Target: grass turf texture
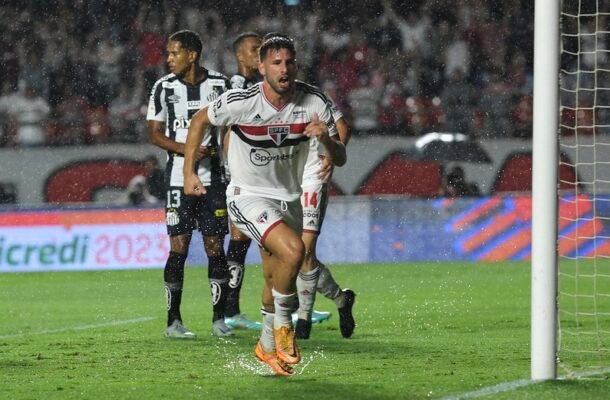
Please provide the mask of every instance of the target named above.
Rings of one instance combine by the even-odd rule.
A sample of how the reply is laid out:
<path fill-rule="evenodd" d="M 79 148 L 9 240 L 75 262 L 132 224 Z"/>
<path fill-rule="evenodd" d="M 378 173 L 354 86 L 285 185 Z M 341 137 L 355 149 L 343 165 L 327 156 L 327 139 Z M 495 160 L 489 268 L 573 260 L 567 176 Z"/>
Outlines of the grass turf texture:
<path fill-rule="evenodd" d="M 415 264 L 336 265 L 331 267 L 336 280 L 356 291 L 357 299 L 354 311 L 358 326 L 352 339 L 342 339 L 338 329 L 338 315 L 333 303 L 319 295 L 315 309 L 333 311 L 331 320 L 313 327 L 311 339 L 299 342 L 304 357 L 294 377 L 273 377 L 268 368 L 256 361 L 252 352 L 259 333 L 240 330 L 228 341 L 211 336 L 211 308 L 205 268 L 187 267 L 182 311 L 185 324 L 199 335 L 195 341 L 166 340 L 162 334 L 166 320 L 161 270 L 0 274 L 0 392 L 5 399 L 151 399 L 168 398 L 197 399 L 414 399 L 450 397 L 503 383 L 528 379 L 530 372 L 530 275 L 528 263 L 425 263 Z M 610 388 L 607 375 L 599 379 L 583 381 L 557 381 L 530 385 L 484 398 L 587 399 L 607 398 Z M 242 296 L 242 312 L 259 319 L 261 275 L 260 267 L 248 266 Z"/>

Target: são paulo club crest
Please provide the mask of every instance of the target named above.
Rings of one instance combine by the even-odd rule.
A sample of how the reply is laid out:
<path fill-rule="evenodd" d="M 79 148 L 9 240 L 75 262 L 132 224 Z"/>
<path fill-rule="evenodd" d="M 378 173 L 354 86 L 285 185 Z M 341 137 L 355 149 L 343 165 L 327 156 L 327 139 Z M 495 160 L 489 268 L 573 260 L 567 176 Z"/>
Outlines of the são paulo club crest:
<path fill-rule="evenodd" d="M 266 129 L 268 129 L 268 135 L 275 144 L 279 146 L 288 136 L 290 132 L 290 127 L 288 126 L 270 126 Z"/>

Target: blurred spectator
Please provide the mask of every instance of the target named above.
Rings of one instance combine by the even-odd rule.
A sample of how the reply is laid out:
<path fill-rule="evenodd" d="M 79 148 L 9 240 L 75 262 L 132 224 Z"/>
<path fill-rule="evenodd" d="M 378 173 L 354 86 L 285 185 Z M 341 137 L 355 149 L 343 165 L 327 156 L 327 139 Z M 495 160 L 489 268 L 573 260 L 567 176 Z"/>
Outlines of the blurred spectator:
<path fill-rule="evenodd" d="M 138 125 L 141 124 L 141 94 L 139 90 L 135 90 L 132 86 L 126 83 L 120 83 L 118 96 L 111 101 L 108 111 L 108 116 L 114 136 L 121 142 L 135 143 L 139 141 L 139 134 Z"/>
<path fill-rule="evenodd" d="M 445 177 L 444 180 L 440 195 L 444 197 L 478 196 L 480 193 L 478 186 L 474 183 L 470 183 L 466 181 L 463 168 L 455 165 Z"/>
<path fill-rule="evenodd" d="M 25 56 L 25 59 L 20 69 L 19 80 L 21 82 L 26 86 L 30 88 L 40 97 L 47 99 L 49 94 L 49 83 L 47 78 L 49 75 L 49 71 L 45 64 L 43 63 L 39 54 L 40 50 L 38 48 L 27 52 Z"/>
<path fill-rule="evenodd" d="M 98 42 L 96 52 L 97 65 L 96 78 L 98 86 L 100 100 L 96 103 L 108 105 L 112 99 L 116 97 L 119 91 L 120 78 L 122 70 L 120 64 L 123 51 L 123 46 L 112 39 L 108 35 L 103 35 Z"/>
<path fill-rule="evenodd" d="M 402 48 L 407 55 L 413 55 L 417 54 L 420 56 L 427 57 L 431 50 L 428 45 L 429 30 L 431 29 L 431 23 L 430 18 L 426 15 L 420 15 L 420 9 L 411 2 L 398 2 L 399 9 L 397 13 L 393 8 L 391 0 L 381 0 L 384 12 L 395 27 L 400 31 Z"/>
<path fill-rule="evenodd" d="M 46 144 L 47 139 L 46 128 L 46 121 L 51 111 L 50 106 L 46 100 L 36 93 L 35 89 L 24 81 L 20 83 L 20 89 L 16 92 L 0 97 L 0 113 L 6 115 L 8 120 L 9 125 L 14 124 L 13 137 L 9 137 L 9 142 L 23 146 L 36 146 Z"/>
<path fill-rule="evenodd" d="M 512 120 L 514 128 L 513 133 L 513 137 L 524 138 L 531 138 L 533 133 L 533 97 L 530 95 L 524 95 L 520 97 L 519 101 L 512 114 Z"/>
<path fill-rule="evenodd" d="M 0 204 L 17 204 L 17 192 L 16 185 L 12 183 L 0 182 Z"/>
<path fill-rule="evenodd" d="M 473 98 L 470 85 L 465 81 L 463 71 L 457 67 L 451 72 L 448 83 L 445 86 L 441 95 L 441 100 L 445 113 L 445 126 L 448 131 L 453 132 L 470 133 L 470 124 L 472 113 L 472 106 Z"/>
<path fill-rule="evenodd" d="M 478 106 L 485 114 L 484 130 L 487 137 L 502 137 L 507 138 L 513 135 L 511 122 L 512 102 L 512 93 L 504 78 L 502 71 L 496 70 L 490 71 L 489 80 L 483 89 Z"/>
<path fill-rule="evenodd" d="M 164 170 L 160 168 L 158 159 L 153 153 L 144 159 L 144 164 L 146 171 L 146 184 L 148 192 L 160 202 L 164 202 L 166 197 L 165 178 Z"/>
<path fill-rule="evenodd" d="M 157 203 L 157 199 L 149 193 L 146 184 L 146 178 L 142 175 L 135 175 L 130 181 L 124 193 L 117 199 L 116 204 L 119 205 L 131 206 L 152 205 Z"/>
<path fill-rule="evenodd" d="M 350 118 L 354 128 L 361 133 L 373 133 L 377 131 L 379 127 L 379 123 L 378 118 L 379 112 L 378 108 L 381 92 L 369 84 L 369 76 L 363 73 L 358 80 L 358 86 L 348 94 L 348 103 Z"/>
<path fill-rule="evenodd" d="M 85 96 L 77 93 L 68 85 L 64 90 L 64 95 L 60 100 L 55 109 L 56 122 L 49 138 L 49 144 L 54 145 L 77 145 L 84 143 L 84 134 L 86 127 L 86 121 L 87 115 L 91 106 Z"/>
<path fill-rule="evenodd" d="M 107 109 L 100 105 L 99 107 L 91 108 L 86 115 L 86 125 L 84 135 L 84 142 L 87 144 L 100 144 L 109 143 L 112 138 L 112 133 L 107 115 Z"/>

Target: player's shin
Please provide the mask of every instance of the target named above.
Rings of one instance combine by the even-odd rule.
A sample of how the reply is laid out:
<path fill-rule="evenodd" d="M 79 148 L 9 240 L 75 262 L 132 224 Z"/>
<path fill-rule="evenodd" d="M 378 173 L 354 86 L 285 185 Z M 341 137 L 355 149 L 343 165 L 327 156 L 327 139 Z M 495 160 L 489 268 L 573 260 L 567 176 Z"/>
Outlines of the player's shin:
<path fill-rule="evenodd" d="M 274 302 L 275 312 L 274 328 L 277 329 L 281 326 L 292 327 L 292 321 L 291 314 L 296 304 L 297 298 L 297 293 L 283 294 L 279 292 L 272 288 L 272 293 Z"/>
<path fill-rule="evenodd" d="M 275 352 L 275 344 L 273 331 L 273 327 L 275 315 L 273 312 L 267 311 L 263 308 L 261 308 L 262 319 L 263 321 L 263 326 L 261 330 L 260 343 L 265 352 Z"/>
<path fill-rule="evenodd" d="M 327 298 L 334 301 L 338 308 L 343 306 L 342 300 L 342 292 L 340 286 L 336 282 L 333 277 L 329 269 L 323 264 L 319 262 L 318 267 L 320 271 L 317 286 L 317 291 Z"/>
<path fill-rule="evenodd" d="M 186 255 L 174 252 L 170 252 L 164 270 L 164 283 L 167 306 L 168 316 L 167 326 L 171 325 L 175 320 L 182 321 L 180 310 L 183 283 L 184 279 L 184 266 L 186 259 Z"/>
<path fill-rule="evenodd" d="M 224 318 L 226 303 L 227 290 L 229 281 L 228 274 L 226 267 L 226 260 L 223 254 L 222 256 L 215 256 L 209 257 L 208 273 L 208 277 L 211 289 L 213 312 L 213 316 L 212 320 L 213 322 Z"/>
<path fill-rule="evenodd" d="M 309 321 L 313 310 L 313 305 L 315 301 L 316 290 L 318 282 L 320 269 L 317 267 L 312 270 L 306 272 L 300 271 L 297 278 L 296 283 L 298 296 L 299 306 L 297 314 L 298 314 L 298 319 Z"/>

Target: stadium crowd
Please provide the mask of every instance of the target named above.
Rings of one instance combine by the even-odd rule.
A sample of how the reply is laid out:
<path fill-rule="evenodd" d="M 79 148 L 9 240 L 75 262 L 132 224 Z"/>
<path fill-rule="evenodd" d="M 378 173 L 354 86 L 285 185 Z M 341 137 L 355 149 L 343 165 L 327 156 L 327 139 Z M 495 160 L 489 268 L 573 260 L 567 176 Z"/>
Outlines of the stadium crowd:
<path fill-rule="evenodd" d="M 527 0 L 483 1 L 479 0 L 433 1 L 350 0 L 256 1 L 245 3 L 235 0 L 212 0 L 208 1 L 162 0 L 143 2 L 128 0 L 91 0 L 87 1 L 45 0 L 30 1 L 6 0 L 0 8 L 1 49 L 0 146 L 81 145 L 114 142 L 147 142 L 145 118 L 148 95 L 154 80 L 166 73 L 166 37 L 178 29 L 192 29 L 200 34 L 204 42 L 203 66 L 229 76 L 237 72 L 231 42 L 242 31 L 285 31 L 296 39 L 299 56 L 300 78 L 318 85 L 330 94 L 351 121 L 355 134 L 416 135 L 435 130 L 458 131 L 478 137 L 531 137 L 532 110 L 533 2 Z"/>

